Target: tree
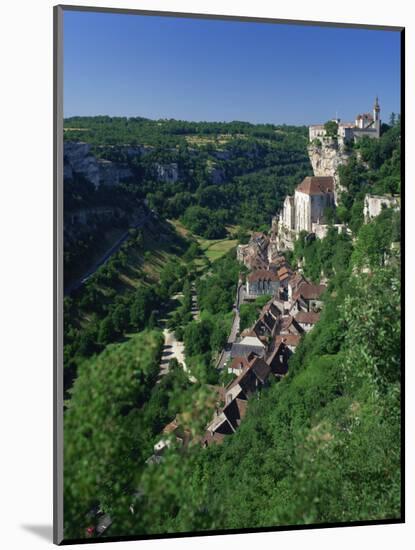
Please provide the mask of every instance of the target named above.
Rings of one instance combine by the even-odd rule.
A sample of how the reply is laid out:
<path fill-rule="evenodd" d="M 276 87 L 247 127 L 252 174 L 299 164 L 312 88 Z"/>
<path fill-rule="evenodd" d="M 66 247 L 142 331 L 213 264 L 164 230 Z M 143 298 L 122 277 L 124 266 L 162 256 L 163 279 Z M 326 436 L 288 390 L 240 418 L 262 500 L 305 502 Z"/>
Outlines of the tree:
<path fill-rule="evenodd" d="M 72 395 L 64 415 L 64 518 L 66 538 L 82 538 L 89 521 L 88 514 L 96 504 L 121 523 L 123 517 L 132 526 L 129 508 L 136 485 L 137 460 L 140 455 L 140 441 L 134 429 L 140 409 L 148 397 L 158 373 L 163 341 L 162 334 L 154 332 L 146 332 L 136 336 L 126 343 L 111 346 L 98 356 L 84 363 L 72 388 Z"/>
<path fill-rule="evenodd" d="M 337 139 L 338 127 L 338 123 L 333 120 L 329 120 L 331 121 L 327 121 L 324 125 L 324 128 L 327 136 L 330 137 Z"/>
<path fill-rule="evenodd" d="M 106 346 L 110 342 L 114 341 L 118 334 L 115 328 L 113 320 L 111 316 L 106 316 L 100 323 L 99 331 L 98 336 L 98 341 L 102 346 Z"/>
<path fill-rule="evenodd" d="M 210 350 L 210 340 L 212 329 L 212 324 L 208 321 L 193 321 L 188 324 L 184 331 L 184 339 L 186 354 L 191 355 L 202 355 Z"/>

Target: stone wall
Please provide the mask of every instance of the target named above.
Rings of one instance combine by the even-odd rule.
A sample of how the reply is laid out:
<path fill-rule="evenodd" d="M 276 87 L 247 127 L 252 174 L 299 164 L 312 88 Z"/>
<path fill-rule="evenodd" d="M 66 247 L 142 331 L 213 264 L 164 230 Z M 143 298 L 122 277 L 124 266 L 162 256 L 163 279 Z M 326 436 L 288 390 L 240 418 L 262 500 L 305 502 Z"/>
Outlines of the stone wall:
<path fill-rule="evenodd" d="M 304 230 L 310 233 L 311 229 L 311 207 L 310 195 L 295 190 L 294 200 L 295 224 L 295 231 L 298 233 Z"/>
<path fill-rule="evenodd" d="M 383 208 L 391 208 L 400 209 L 400 202 L 399 197 L 390 195 L 386 195 L 382 196 L 378 195 L 372 195 L 366 194 L 364 201 L 364 207 L 363 211 L 365 223 L 368 223 L 372 219 L 378 216 L 381 212 Z"/>

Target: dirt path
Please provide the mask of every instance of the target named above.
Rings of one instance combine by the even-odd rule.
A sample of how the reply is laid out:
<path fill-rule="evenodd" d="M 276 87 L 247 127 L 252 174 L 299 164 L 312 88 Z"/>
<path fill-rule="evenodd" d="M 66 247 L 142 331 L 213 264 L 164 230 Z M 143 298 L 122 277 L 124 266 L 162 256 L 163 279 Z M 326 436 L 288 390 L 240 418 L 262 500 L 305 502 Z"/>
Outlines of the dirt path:
<path fill-rule="evenodd" d="M 173 331 L 168 330 L 166 327 L 163 331 L 164 339 L 164 344 L 160 366 L 160 377 L 166 375 L 169 371 L 169 361 L 175 358 L 183 367 L 184 372 L 188 372 L 185 362 L 185 357 L 184 346 L 183 342 L 177 340 Z M 192 382 L 196 382 L 196 380 L 193 376 L 189 374 L 189 380 Z"/>

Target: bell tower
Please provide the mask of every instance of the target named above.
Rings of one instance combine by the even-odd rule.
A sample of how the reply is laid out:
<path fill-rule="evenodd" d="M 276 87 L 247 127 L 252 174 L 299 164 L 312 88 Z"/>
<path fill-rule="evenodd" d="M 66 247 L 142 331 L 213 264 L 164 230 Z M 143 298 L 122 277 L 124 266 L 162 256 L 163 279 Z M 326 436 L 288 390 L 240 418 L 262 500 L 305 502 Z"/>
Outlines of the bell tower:
<path fill-rule="evenodd" d="M 380 108 L 378 100 L 378 98 L 376 95 L 375 103 L 373 109 L 373 115 L 374 127 L 376 131 L 377 137 L 378 139 L 380 136 L 380 127 L 381 123 L 380 118 Z"/>

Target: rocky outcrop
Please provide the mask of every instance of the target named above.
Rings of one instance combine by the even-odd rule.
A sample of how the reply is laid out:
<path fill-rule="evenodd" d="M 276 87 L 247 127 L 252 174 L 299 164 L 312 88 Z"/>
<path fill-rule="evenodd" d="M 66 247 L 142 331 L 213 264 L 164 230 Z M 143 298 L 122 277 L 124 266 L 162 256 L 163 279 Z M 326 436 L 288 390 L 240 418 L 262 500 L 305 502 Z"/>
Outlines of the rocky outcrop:
<path fill-rule="evenodd" d="M 68 180 L 73 179 L 75 173 L 81 174 L 84 177 L 89 181 L 93 183 L 95 187 L 99 187 L 99 169 L 97 159 L 91 154 L 91 145 L 87 143 L 64 141 L 64 178 Z"/>
<path fill-rule="evenodd" d="M 169 183 L 173 183 L 177 181 L 179 176 L 178 164 L 174 162 L 167 164 L 162 164 L 156 163 L 154 166 L 155 172 L 155 176 L 157 181 L 161 181 Z"/>
<path fill-rule="evenodd" d="M 91 151 L 91 145 L 87 143 L 66 141 L 64 143 L 64 179 L 69 181 L 73 179 L 75 174 L 80 174 L 89 181 L 97 188 L 101 185 L 118 185 L 121 181 L 126 181 L 132 176 L 132 172 L 126 164 L 117 163 L 103 159 L 98 159 Z"/>
<path fill-rule="evenodd" d="M 337 140 L 330 139 L 324 138 L 326 139 L 313 142 L 308 146 L 308 153 L 313 170 L 314 176 L 330 176 L 334 178 L 334 188 L 335 200 L 337 204 L 339 194 L 342 190 L 340 184 L 338 170 L 339 166 L 346 164 L 350 157 L 350 152 L 348 152 L 344 145 L 339 145 Z"/>

